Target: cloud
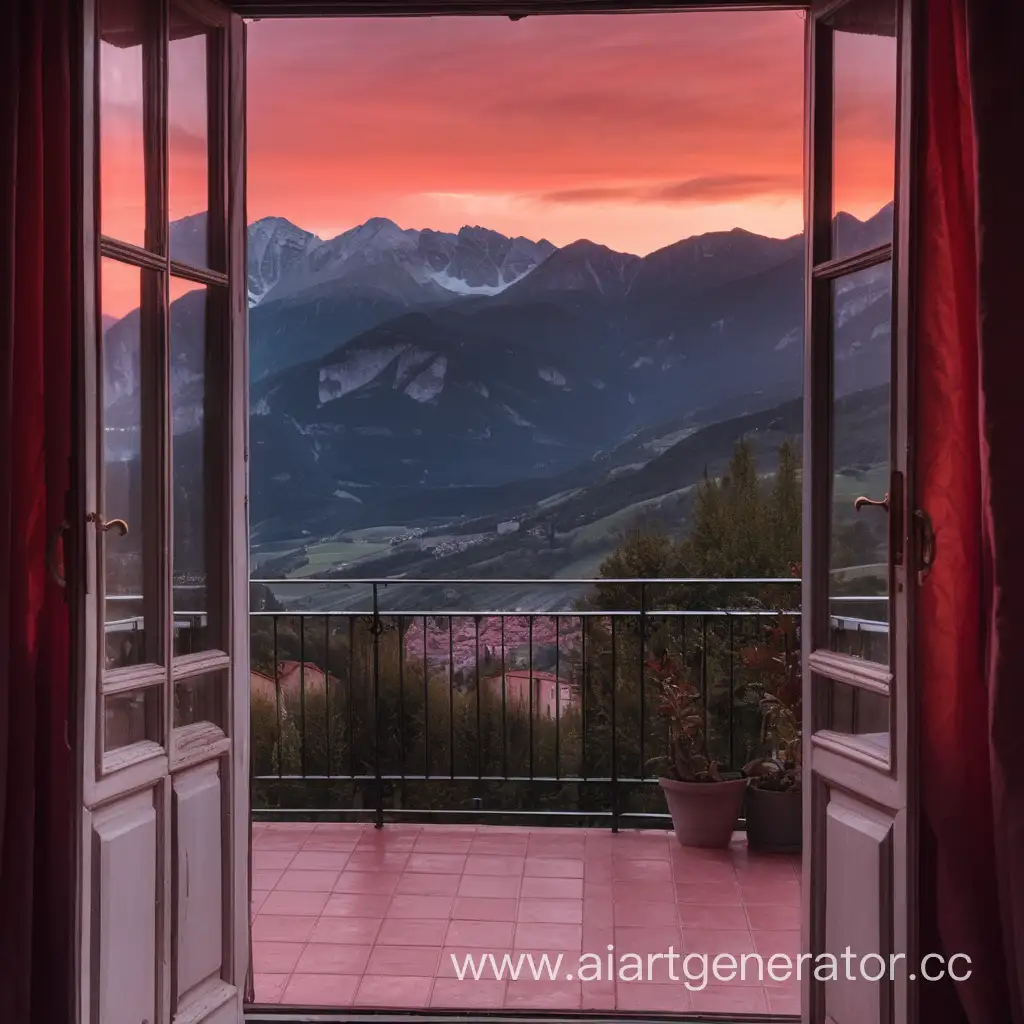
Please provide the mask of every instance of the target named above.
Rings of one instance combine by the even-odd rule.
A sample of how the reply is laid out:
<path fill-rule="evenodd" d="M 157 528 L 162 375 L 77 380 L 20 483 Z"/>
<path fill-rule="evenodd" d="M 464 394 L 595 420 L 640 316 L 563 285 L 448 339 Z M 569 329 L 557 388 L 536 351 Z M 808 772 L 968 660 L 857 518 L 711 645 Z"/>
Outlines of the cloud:
<path fill-rule="evenodd" d="M 542 201 L 552 203 L 605 203 L 609 202 L 660 203 L 727 202 L 761 196 L 790 196 L 800 193 L 802 182 L 800 175 L 786 174 L 767 175 L 749 174 L 723 174 L 697 177 L 681 181 L 657 185 L 603 186 L 561 190 L 550 192 L 542 196 Z"/>

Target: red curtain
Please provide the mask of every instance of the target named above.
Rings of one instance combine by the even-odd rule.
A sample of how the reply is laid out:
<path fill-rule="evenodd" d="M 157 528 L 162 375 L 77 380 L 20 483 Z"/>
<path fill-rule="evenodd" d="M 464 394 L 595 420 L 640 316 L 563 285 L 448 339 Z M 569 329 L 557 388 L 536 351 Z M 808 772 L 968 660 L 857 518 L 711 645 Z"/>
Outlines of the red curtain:
<path fill-rule="evenodd" d="M 1015 648 L 1024 628 L 1024 440 L 1020 416 L 1024 363 L 1020 245 L 1024 224 L 1019 157 L 1024 71 L 1018 44 L 1024 36 L 1024 8 L 1000 0 L 933 0 L 928 6 L 917 247 L 917 420 L 915 437 L 920 506 L 932 517 L 936 540 L 935 564 L 919 589 L 917 671 L 921 696 L 922 866 L 922 943 L 925 951 L 971 956 L 971 978 L 956 985 L 922 987 L 922 1021 L 1021 1024 L 1024 986 L 1024 674 Z"/>
<path fill-rule="evenodd" d="M 72 931 L 71 754 L 67 742 L 69 679 L 69 613 L 63 592 L 46 571 L 47 540 L 64 518 L 71 446 L 71 392 L 72 284 L 70 3 L 53 0 L 6 0 L 0 19 L 0 867 L 0 1022 L 68 1021 L 71 1004 L 71 939 Z"/>

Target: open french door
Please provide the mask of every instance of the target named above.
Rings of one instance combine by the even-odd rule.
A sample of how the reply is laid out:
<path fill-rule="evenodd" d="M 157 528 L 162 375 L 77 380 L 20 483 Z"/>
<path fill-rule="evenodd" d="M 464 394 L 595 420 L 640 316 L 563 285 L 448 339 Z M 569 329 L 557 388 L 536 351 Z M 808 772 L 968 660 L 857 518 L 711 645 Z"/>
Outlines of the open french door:
<path fill-rule="evenodd" d="M 892 1024 L 915 1021 L 915 848 L 913 686 L 909 648 L 914 585 L 913 490 L 910 469 L 909 237 L 912 147 L 911 0 L 835 0 L 814 5 L 809 19 L 807 43 L 807 272 L 804 495 L 803 636 L 805 752 L 804 771 L 804 950 L 818 959 L 823 953 L 838 958 L 834 975 L 828 957 L 811 961 L 803 973 L 803 1020 L 812 1024 Z M 855 141 L 849 125 L 859 123 L 858 140 L 872 133 L 875 145 Z M 864 192 L 879 198 L 865 211 Z"/>
<path fill-rule="evenodd" d="M 69 506 L 70 551 L 67 585 L 76 616 L 78 673 L 76 750 L 79 754 L 78 1005 L 81 1024 L 232 1024 L 241 1020 L 248 961 L 248 673 L 246 471 L 247 398 L 244 173 L 244 25 L 214 0 L 83 0 L 81 312 L 74 373 L 79 471 Z"/>

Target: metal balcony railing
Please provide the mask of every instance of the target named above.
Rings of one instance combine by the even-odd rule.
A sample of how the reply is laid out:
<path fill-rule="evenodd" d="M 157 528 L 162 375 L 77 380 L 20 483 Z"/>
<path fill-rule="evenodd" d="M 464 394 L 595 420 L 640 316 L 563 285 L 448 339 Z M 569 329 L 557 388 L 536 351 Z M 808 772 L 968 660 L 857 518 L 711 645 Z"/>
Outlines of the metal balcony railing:
<path fill-rule="evenodd" d="M 298 597 L 284 610 L 251 611 L 253 814 L 262 818 L 390 819 L 592 823 L 661 824 L 666 816 L 656 785 L 667 744 L 667 723 L 659 713 L 659 684 L 651 667 L 666 659 L 703 694 L 709 751 L 724 772 L 736 772 L 760 750 L 760 715 L 749 686 L 756 680 L 744 653 L 789 618 L 793 644 L 799 637 L 800 579 L 358 580 L 304 578 L 251 581 L 290 596 L 296 587 L 317 588 L 317 600 L 344 590 L 343 608 L 310 609 Z M 833 647 L 878 661 L 889 639 L 884 595 L 833 597 Z M 575 587 L 580 598 L 540 611 L 467 600 L 468 607 L 445 607 L 473 586 L 520 596 L 524 588 Z M 175 612 L 181 654 L 206 625 L 205 611 Z M 108 635 L 136 629 L 139 620 L 128 616 L 107 623 Z M 403 595 L 433 593 L 434 607 L 418 608 Z"/>

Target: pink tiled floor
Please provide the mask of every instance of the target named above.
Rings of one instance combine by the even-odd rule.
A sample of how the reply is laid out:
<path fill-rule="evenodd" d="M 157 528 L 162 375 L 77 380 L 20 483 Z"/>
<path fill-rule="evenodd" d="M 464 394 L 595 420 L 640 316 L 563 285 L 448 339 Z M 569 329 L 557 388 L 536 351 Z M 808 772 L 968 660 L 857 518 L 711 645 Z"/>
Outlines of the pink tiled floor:
<path fill-rule="evenodd" d="M 695 993 L 665 976 L 637 982 L 457 980 L 450 954 L 564 953 L 562 973 L 570 972 L 582 950 L 603 955 L 613 943 L 617 955 L 667 952 L 796 955 L 799 944 L 799 860 L 795 857 L 750 854 L 740 833 L 727 851 L 684 850 L 668 832 L 623 832 L 615 835 L 603 830 L 504 828 L 489 826 L 386 825 L 380 832 L 361 824 L 260 823 L 253 826 L 253 948 L 257 1002 L 315 1006 L 604 1009 L 798 1014 L 799 994 L 795 983 L 714 983 Z"/>

